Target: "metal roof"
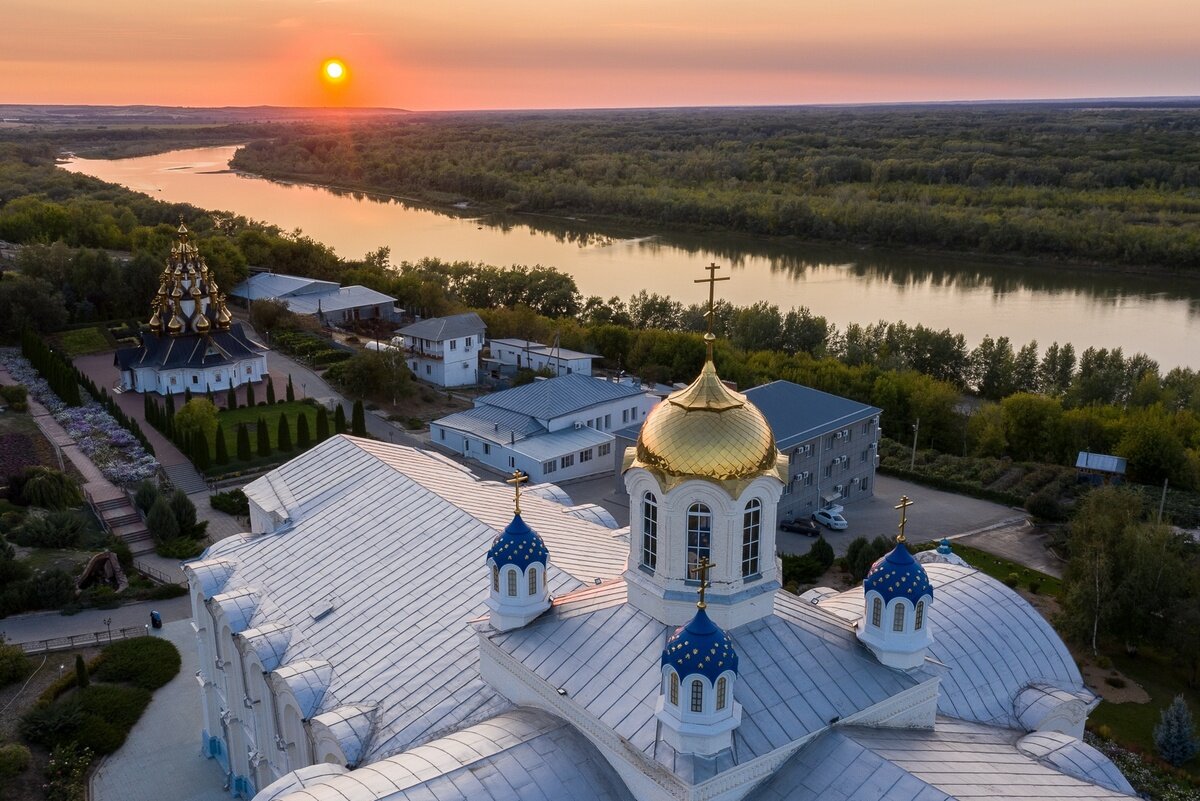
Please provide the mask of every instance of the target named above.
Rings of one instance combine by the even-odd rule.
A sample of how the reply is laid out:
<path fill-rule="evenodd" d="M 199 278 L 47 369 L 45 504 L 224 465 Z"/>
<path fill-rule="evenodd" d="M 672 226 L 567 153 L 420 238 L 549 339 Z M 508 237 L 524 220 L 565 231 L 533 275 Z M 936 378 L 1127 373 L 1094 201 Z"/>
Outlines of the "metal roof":
<path fill-rule="evenodd" d="M 234 569 L 215 589 L 238 611 L 253 609 L 245 634 L 249 638 L 273 624 L 291 624 L 282 662 L 274 674 L 304 697 L 315 716 L 348 705 L 377 704 L 377 725 L 362 761 L 376 760 L 507 709 L 510 705 L 479 677 L 476 635 L 467 622 L 487 612 L 485 554 L 494 537 L 512 518 L 512 488 L 493 482 L 480 482 L 460 466 L 437 455 L 407 447 L 339 436 L 325 442 L 245 487 L 248 498 L 279 519 L 292 521 L 278 533 L 244 539 L 214 550 Z M 550 592 L 559 596 L 595 579 L 620 573 L 628 551 L 609 529 L 578 519 L 557 503 L 530 496 L 522 504 L 523 517 L 544 539 L 552 555 L 546 578 Z M 199 567 L 210 584 L 226 572 L 205 561 Z"/>
<path fill-rule="evenodd" d="M 1017 747 L 1018 732 L 939 717 L 933 730 L 894 728 L 837 727 L 795 754 L 765 785 L 749 795 L 746 801 L 935 801 L 958 798 L 982 801 L 1009 799 L 1129 799 L 1129 795 L 1108 788 L 1101 783 L 1112 779 L 1108 771 L 1098 764 L 1083 778 L 1069 775 L 1030 756 Z"/>
<path fill-rule="evenodd" d="M 478 406 L 468 410 L 452 414 L 434 421 L 435 425 L 472 435 L 479 439 L 498 444 L 506 444 L 529 437 L 546 433 L 546 428 L 536 420 L 527 415 L 491 406 Z"/>
<path fill-rule="evenodd" d="M 489 345 L 503 345 L 529 353 L 549 357 L 559 358 L 563 360 L 592 359 L 599 359 L 600 355 L 577 351 L 565 348 L 549 346 L 540 343 L 522 339 L 512 338 L 489 339 Z"/>
<path fill-rule="evenodd" d="M 748 389 L 744 393 L 762 412 L 769 422 L 780 450 L 785 452 L 791 447 L 829 432 L 880 414 L 882 410 L 859 402 L 791 382 L 779 380 Z"/>
<path fill-rule="evenodd" d="M 336 291 L 288 296 L 285 300 L 290 311 L 301 314 L 316 314 L 319 308 L 321 312 L 326 313 L 382 304 L 394 304 L 396 299 L 381 292 L 359 285 L 337 287 Z"/>
<path fill-rule="evenodd" d="M 435 341 L 441 341 L 473 335 L 482 336 L 487 326 L 475 311 L 459 314 L 425 319 L 401 329 L 399 335 Z"/>
<path fill-rule="evenodd" d="M 511 710 L 398 755 L 342 775 L 331 772 L 285 795 L 274 794 L 269 797 L 281 801 L 430 801 L 515 801 L 632 801 L 632 797 L 616 773 L 594 746 L 564 721 L 533 709 Z"/>
<path fill-rule="evenodd" d="M 497 407 L 524 414 L 541 421 L 545 421 L 570 415 L 601 403 L 622 398 L 642 395 L 643 391 L 639 388 L 576 373 L 569 375 L 541 380 L 477 398 L 475 404 Z"/>
<path fill-rule="evenodd" d="M 568 428 L 542 434 L 518 441 L 511 446 L 512 450 L 539 461 L 544 461 L 565 454 L 594 447 L 598 445 L 613 441 L 613 436 L 586 426 L 580 429 Z"/>
<path fill-rule="evenodd" d="M 307 292 L 332 292 L 340 286 L 335 282 L 321 280 L 298 276 L 263 272 L 254 274 L 231 289 L 228 294 L 233 297 L 252 300 L 284 298 Z"/>
<path fill-rule="evenodd" d="M 1125 458 L 1110 455 L 1093 453 L 1081 450 L 1078 455 L 1076 465 L 1077 469 L 1086 469 L 1109 473 L 1125 475 L 1127 463 Z"/>
<path fill-rule="evenodd" d="M 123 371 L 139 367 L 153 367 L 157 369 L 202 368 L 219 366 L 266 354 L 268 349 L 248 338 L 241 323 L 234 323 L 229 330 L 214 330 L 206 334 L 188 334 L 180 336 L 161 335 L 151 332 L 142 332 L 140 346 L 119 349 L 115 356 L 116 363 Z"/>

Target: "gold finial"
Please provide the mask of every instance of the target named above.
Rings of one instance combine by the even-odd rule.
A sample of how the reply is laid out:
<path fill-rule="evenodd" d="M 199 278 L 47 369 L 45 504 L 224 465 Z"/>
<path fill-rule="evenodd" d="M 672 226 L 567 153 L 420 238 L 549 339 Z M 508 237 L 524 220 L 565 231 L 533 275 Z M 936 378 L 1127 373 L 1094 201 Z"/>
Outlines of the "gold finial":
<path fill-rule="evenodd" d="M 893 508 L 901 510 L 901 520 L 898 526 L 899 532 L 896 538 L 896 543 L 902 543 L 906 542 L 905 532 L 906 522 L 906 513 L 907 507 L 913 505 L 914 501 L 910 500 L 906 495 L 902 495 L 900 503 Z"/>
<path fill-rule="evenodd" d="M 704 269 L 710 272 L 710 277 L 703 279 L 695 279 L 693 283 L 709 283 L 709 307 L 706 314 L 707 322 L 707 330 L 704 338 L 707 350 L 707 357 L 710 362 L 713 357 L 713 342 L 715 338 L 713 331 L 715 316 L 715 283 L 719 281 L 727 281 L 731 278 L 727 276 L 718 278 L 715 271 L 721 269 L 719 265 L 712 263 Z"/>
<path fill-rule="evenodd" d="M 520 504 L 520 485 L 528 481 L 528 475 L 518 470 L 514 470 L 510 477 L 506 482 L 514 486 L 514 498 L 515 514 L 519 515 L 521 513 Z"/>
<path fill-rule="evenodd" d="M 699 598 L 697 606 L 700 610 L 706 608 L 705 592 L 710 583 L 708 580 L 709 571 L 716 566 L 708 560 L 707 556 L 701 558 L 693 570 L 700 577 L 700 585 L 698 589 Z"/>

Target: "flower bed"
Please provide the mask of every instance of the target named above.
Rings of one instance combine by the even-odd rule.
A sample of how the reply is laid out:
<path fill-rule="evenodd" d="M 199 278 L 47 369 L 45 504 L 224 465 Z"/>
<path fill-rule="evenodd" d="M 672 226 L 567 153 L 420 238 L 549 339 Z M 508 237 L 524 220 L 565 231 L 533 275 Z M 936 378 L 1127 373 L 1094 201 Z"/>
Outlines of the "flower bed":
<path fill-rule="evenodd" d="M 1089 731 L 1085 735 L 1085 741 L 1105 754 L 1118 768 L 1134 788 L 1145 797 L 1160 801 L 1200 801 L 1200 789 L 1191 782 L 1183 771 L 1171 768 L 1163 763 L 1121 747 L 1114 742 Z"/>
<path fill-rule="evenodd" d="M 15 348 L 2 348 L 0 352 L 0 361 L 14 379 L 28 387 L 30 394 L 39 402 L 45 406 L 77 443 L 83 453 L 87 455 L 107 478 L 117 484 L 129 484 L 153 476 L 158 468 L 158 461 L 146 451 L 136 437 L 122 426 L 98 403 L 85 393 L 86 401 L 81 407 L 68 407 L 50 389 L 48 384 L 21 354 Z"/>

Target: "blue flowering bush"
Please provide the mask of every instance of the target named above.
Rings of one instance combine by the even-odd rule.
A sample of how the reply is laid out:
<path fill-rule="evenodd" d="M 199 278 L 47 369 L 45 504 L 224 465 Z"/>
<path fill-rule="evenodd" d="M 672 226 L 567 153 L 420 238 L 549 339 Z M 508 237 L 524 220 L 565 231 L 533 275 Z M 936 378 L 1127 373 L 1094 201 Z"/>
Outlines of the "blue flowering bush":
<path fill-rule="evenodd" d="M 136 436 L 122 426 L 97 402 L 84 392 L 84 404 L 76 407 L 67 406 L 50 388 L 47 382 L 15 348 L 0 348 L 0 362 L 14 379 L 27 387 L 31 396 L 48 409 L 55 418 L 79 445 L 81 451 L 89 457 L 109 480 L 122 485 L 132 484 L 155 475 L 158 468 L 158 461 L 147 452 Z"/>

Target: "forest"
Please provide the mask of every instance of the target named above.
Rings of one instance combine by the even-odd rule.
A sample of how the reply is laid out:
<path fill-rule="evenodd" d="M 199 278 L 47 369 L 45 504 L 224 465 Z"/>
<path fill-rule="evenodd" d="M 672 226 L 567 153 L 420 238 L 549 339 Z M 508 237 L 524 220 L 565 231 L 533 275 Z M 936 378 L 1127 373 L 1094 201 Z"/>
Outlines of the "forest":
<path fill-rule="evenodd" d="M 257 174 L 416 197 L 437 203 L 462 202 L 504 211 L 597 216 L 674 229 L 727 230 L 782 237 L 1040 258 L 1134 268 L 1191 271 L 1200 265 L 1200 117 L 1188 108 L 1088 108 L 1050 105 L 731 109 L 424 115 L 353 126 L 306 126 L 254 141 L 238 151 L 232 165 Z"/>

